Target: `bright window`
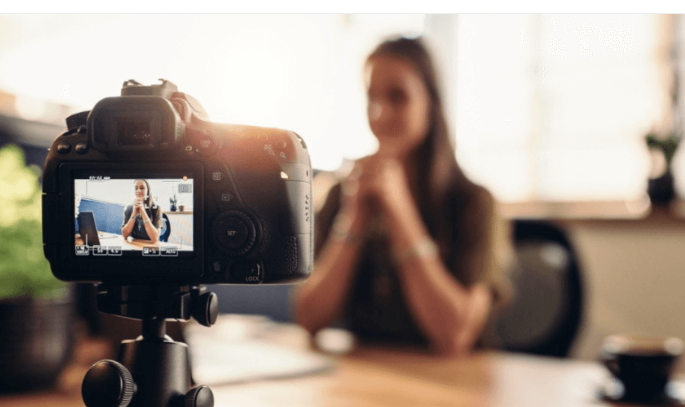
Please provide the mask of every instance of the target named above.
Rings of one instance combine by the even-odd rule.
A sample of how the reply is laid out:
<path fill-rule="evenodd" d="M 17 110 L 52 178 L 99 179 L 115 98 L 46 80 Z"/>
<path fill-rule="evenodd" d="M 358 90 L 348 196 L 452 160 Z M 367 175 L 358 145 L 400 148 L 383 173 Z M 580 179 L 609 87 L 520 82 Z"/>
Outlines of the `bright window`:
<path fill-rule="evenodd" d="M 549 200 L 633 200 L 644 194 L 650 165 L 644 137 L 649 130 L 660 126 L 669 115 L 669 32 L 664 26 L 669 17 L 656 15 L 633 14 L 629 15 L 462 15 L 454 17 L 457 27 L 455 100 L 457 157 L 467 173 L 475 180 L 489 187 L 501 201 Z"/>

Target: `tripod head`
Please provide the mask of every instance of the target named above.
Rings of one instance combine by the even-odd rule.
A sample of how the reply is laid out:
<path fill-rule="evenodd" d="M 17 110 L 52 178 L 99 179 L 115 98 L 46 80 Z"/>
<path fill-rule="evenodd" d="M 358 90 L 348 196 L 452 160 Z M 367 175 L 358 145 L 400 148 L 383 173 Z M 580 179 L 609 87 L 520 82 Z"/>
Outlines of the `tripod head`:
<path fill-rule="evenodd" d="M 213 407 L 213 395 L 208 386 L 197 386 L 190 389 L 191 379 L 188 348 L 185 343 L 173 341 L 166 333 L 166 318 L 186 321 L 193 317 L 201 324 L 208 327 L 214 324 L 218 316 L 218 297 L 203 286 L 153 285 L 135 285 L 129 286 L 100 284 L 98 288 L 98 309 L 103 312 L 123 317 L 142 320 L 142 334 L 138 339 L 122 341 L 117 361 L 103 360 L 96 363 L 90 368 L 83 381 L 82 396 L 86 407 Z"/>
<path fill-rule="evenodd" d="M 207 291 L 204 286 L 174 285 L 115 285 L 99 284 L 98 289 L 98 309 L 102 312 L 123 317 L 143 320 L 150 319 L 171 319 L 187 321 L 192 317 L 201 324 L 208 327 L 214 324 L 218 315 L 218 297 L 214 293 Z"/>

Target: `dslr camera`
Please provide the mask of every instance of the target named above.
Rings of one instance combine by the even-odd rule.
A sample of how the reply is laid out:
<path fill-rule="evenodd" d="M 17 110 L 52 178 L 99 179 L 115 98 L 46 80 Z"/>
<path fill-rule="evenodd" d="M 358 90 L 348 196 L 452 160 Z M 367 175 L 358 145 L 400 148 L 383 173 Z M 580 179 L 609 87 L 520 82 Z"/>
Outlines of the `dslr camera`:
<path fill-rule="evenodd" d="M 293 132 L 270 128 L 212 123 L 199 103 L 167 80 L 158 85 L 144 86 L 133 80 L 124 83 L 120 97 L 109 97 L 98 102 L 91 111 L 79 113 L 67 118 L 67 130 L 54 140 L 45 164 L 42 199 L 44 252 L 56 277 L 64 281 L 99 282 L 115 285 L 206 284 L 254 284 L 291 283 L 305 278 L 311 273 L 313 258 L 311 188 L 312 171 L 307 147 L 303 139 Z"/>

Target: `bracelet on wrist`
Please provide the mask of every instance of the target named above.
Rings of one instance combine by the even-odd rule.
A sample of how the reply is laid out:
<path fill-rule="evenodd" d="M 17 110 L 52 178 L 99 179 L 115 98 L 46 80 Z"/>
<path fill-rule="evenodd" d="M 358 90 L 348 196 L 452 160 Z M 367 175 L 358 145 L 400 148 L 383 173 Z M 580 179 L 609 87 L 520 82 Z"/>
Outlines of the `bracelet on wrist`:
<path fill-rule="evenodd" d="M 423 238 L 409 248 L 402 250 L 395 250 L 393 254 L 397 264 L 403 264 L 416 259 L 434 259 L 438 257 L 438 248 L 434 241 L 429 236 L 424 236 Z"/>

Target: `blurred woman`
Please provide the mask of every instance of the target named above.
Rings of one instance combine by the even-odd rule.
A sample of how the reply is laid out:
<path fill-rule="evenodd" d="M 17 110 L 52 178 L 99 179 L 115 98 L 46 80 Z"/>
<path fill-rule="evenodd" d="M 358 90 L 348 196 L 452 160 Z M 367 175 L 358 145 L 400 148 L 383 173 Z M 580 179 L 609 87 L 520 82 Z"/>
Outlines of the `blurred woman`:
<path fill-rule="evenodd" d="M 296 298 L 296 310 L 299 323 L 313 334 L 340 318 L 360 340 L 425 344 L 439 353 L 458 355 L 465 354 L 477 344 L 494 305 L 507 297 L 507 285 L 504 273 L 504 259 L 511 252 L 505 226 L 497 217 L 494 199 L 486 189 L 469 181 L 458 166 L 449 139 L 431 59 L 420 41 L 403 38 L 382 43 L 368 58 L 365 71 L 368 96 L 368 118 L 371 130 L 379 142 L 378 152 L 357 162 L 351 174 L 331 190 L 316 222 L 315 250 L 316 256 L 313 275 L 303 284 Z"/>
<path fill-rule="evenodd" d="M 136 179 L 134 182 L 134 199 L 132 204 L 127 206 L 124 211 L 124 222 L 122 226 L 122 234 L 125 239 L 130 236 L 135 239 L 142 239 L 149 240 L 153 243 L 157 243 L 159 240 L 162 221 L 162 209 L 154 201 L 152 197 L 148 181 L 143 179 Z"/>

